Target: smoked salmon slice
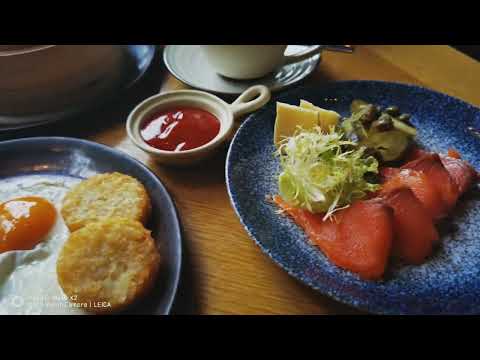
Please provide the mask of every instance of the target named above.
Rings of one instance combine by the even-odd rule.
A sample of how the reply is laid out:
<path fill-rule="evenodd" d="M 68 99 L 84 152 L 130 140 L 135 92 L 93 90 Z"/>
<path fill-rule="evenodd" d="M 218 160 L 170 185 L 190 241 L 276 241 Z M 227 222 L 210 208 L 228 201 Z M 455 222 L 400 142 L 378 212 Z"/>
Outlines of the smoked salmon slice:
<path fill-rule="evenodd" d="M 441 162 L 450 175 L 452 179 L 457 186 L 459 194 L 460 195 L 467 191 L 471 184 L 478 179 L 478 174 L 469 163 L 461 159 L 461 154 L 457 151 L 453 149 L 449 149 L 446 155 L 439 154 Z M 409 153 L 406 160 L 409 162 L 419 159 L 426 155 L 433 155 L 433 156 L 437 155 L 418 148 L 413 148 Z M 386 168 L 382 169 L 387 175 L 391 175 L 394 168 Z"/>
<path fill-rule="evenodd" d="M 324 252 L 328 252 L 335 246 L 335 242 L 337 235 L 337 222 L 333 221 L 323 221 L 324 214 L 315 214 L 303 209 L 293 207 L 283 200 L 280 196 L 277 195 L 273 197 L 275 204 L 293 218 L 298 225 L 303 228 L 309 239 L 313 244 L 319 246 L 321 245 Z"/>
<path fill-rule="evenodd" d="M 371 280 L 380 279 L 383 275 L 385 271 L 392 246 L 393 234 L 393 210 L 378 199 L 372 199 L 370 200 L 362 200 L 354 202 L 351 206 L 342 211 L 342 216 L 339 223 L 339 234 L 337 240 L 338 245 L 330 255 L 331 260 L 339 266 L 350 270 L 358 274 L 361 278 Z"/>
<path fill-rule="evenodd" d="M 441 161 L 443 165 L 456 185 L 458 189 L 459 195 L 461 195 L 467 191 L 471 187 L 472 183 L 476 181 L 478 177 L 477 173 L 470 164 L 456 156 L 452 156 L 449 149 L 449 156 L 441 156 Z"/>
<path fill-rule="evenodd" d="M 405 162 L 410 162 L 419 158 L 420 158 L 425 155 L 429 153 L 428 152 L 417 147 L 412 147 L 412 148 L 408 153 L 405 158 Z"/>
<path fill-rule="evenodd" d="M 447 215 L 447 208 L 437 187 L 433 185 L 429 178 L 422 172 L 409 169 L 395 169 L 398 171 L 396 175 L 390 176 L 382 186 L 380 191 L 380 195 L 385 195 L 395 190 L 406 187 L 411 189 L 414 194 L 423 205 L 432 219 L 437 220 Z M 395 173 L 392 169 L 391 174 Z"/>
<path fill-rule="evenodd" d="M 411 169 L 424 173 L 432 186 L 436 188 L 446 206 L 446 211 L 447 211 L 453 208 L 457 201 L 459 196 L 459 189 L 442 163 L 438 154 L 434 153 L 427 153 L 419 158 L 406 164 L 401 167 L 403 169 Z"/>
<path fill-rule="evenodd" d="M 393 252 L 410 264 L 420 264 L 432 253 L 433 243 L 437 242 L 439 237 L 430 215 L 423 205 L 409 188 L 399 188 L 382 197 L 386 204 L 392 208 L 394 213 L 393 228 L 394 235 L 393 246 Z"/>
<path fill-rule="evenodd" d="M 391 179 L 400 173 L 401 170 L 399 168 L 385 167 L 383 168 L 381 168 L 379 172 L 383 182 L 385 182 Z"/>
<path fill-rule="evenodd" d="M 306 210 L 291 206 L 278 195 L 273 197 L 275 204 L 292 218 L 306 233 L 311 243 L 318 247 L 330 261 L 339 267 L 357 274 L 364 280 L 378 280 L 384 275 L 391 251 L 410 264 L 420 264 L 431 255 L 434 244 L 440 239 L 434 222 L 446 216 L 456 203 L 460 195 L 467 191 L 470 186 L 479 179 L 479 175 L 469 163 L 461 159 L 460 154 L 450 149 L 447 155 L 440 155 L 415 148 L 409 155 L 410 161 L 399 168 L 386 167 L 381 169 L 382 186 L 380 190 L 369 195 L 368 199 L 356 201 L 347 208 L 337 211 L 330 220 L 323 221 L 324 214 L 314 214 Z"/>
<path fill-rule="evenodd" d="M 323 252 L 335 265 L 358 274 L 363 279 L 373 280 L 381 278 L 386 268 L 392 244 L 393 232 L 393 211 L 381 201 L 377 199 L 356 202 L 348 208 L 335 213 L 334 219 L 323 221 L 323 214 L 313 214 L 305 210 L 292 207 L 278 196 L 274 196 L 274 201 L 279 207 L 288 213 L 299 226 L 303 228 L 312 243 L 320 248 Z"/>

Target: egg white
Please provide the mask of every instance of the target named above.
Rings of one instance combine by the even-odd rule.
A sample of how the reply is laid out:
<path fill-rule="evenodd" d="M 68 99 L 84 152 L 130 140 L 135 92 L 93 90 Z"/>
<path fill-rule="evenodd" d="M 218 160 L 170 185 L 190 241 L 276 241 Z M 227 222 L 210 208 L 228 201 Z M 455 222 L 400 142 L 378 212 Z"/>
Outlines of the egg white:
<path fill-rule="evenodd" d="M 57 211 L 56 221 L 46 238 L 33 249 L 25 251 L 11 251 L 0 254 L 0 314 L 85 314 L 85 311 L 72 303 L 63 292 L 57 281 L 56 264 L 58 255 L 69 235 L 69 231 L 60 213 L 61 203 L 65 195 L 73 185 L 78 183 L 80 179 L 71 177 L 51 175 L 33 175 L 10 178 L 0 181 L 0 203 L 20 197 L 29 196 L 41 197 L 50 201 L 55 207 Z"/>

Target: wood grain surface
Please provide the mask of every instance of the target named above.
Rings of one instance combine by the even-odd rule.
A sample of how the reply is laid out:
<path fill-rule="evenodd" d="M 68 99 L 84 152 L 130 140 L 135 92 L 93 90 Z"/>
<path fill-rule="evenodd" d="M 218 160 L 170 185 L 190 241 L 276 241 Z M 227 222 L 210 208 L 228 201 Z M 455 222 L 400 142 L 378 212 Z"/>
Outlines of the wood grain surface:
<path fill-rule="evenodd" d="M 178 314 L 361 314 L 362 312 L 336 302 L 298 282 L 272 262 L 254 243 L 247 235 L 231 207 L 225 186 L 224 167 L 226 148 L 211 161 L 197 168 L 180 170 L 162 167 L 156 164 L 144 153 L 131 144 L 124 129 L 124 123 L 129 111 L 142 99 L 156 92 L 188 88 L 163 70 L 160 55 L 147 77 L 129 97 L 93 114 L 90 119 L 80 119 L 29 132 L 20 132 L 9 136 L 14 137 L 45 135 L 59 135 L 80 137 L 106 144 L 129 154 L 143 162 L 157 174 L 169 190 L 178 208 L 183 228 L 184 263 L 181 284 L 173 313 Z M 447 46 L 408 46 L 366 45 L 356 47 L 355 54 L 325 53 L 322 61 L 315 73 L 306 82 L 319 84 L 328 80 L 373 79 L 404 82 L 422 85 L 463 99 L 475 105 L 480 106 L 480 63 Z"/>

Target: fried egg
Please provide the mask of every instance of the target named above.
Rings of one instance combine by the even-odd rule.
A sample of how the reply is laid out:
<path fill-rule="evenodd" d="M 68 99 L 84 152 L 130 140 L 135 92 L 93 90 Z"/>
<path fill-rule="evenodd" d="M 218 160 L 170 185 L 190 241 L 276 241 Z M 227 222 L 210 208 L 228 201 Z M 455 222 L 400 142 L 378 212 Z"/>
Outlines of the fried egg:
<path fill-rule="evenodd" d="M 58 255 L 69 235 L 69 231 L 60 214 L 60 209 L 63 198 L 69 190 L 81 180 L 71 177 L 52 175 L 34 175 L 15 177 L 0 181 L 0 314 L 85 314 L 84 310 L 76 304 L 71 302 L 63 292 L 57 281 L 56 264 Z"/>

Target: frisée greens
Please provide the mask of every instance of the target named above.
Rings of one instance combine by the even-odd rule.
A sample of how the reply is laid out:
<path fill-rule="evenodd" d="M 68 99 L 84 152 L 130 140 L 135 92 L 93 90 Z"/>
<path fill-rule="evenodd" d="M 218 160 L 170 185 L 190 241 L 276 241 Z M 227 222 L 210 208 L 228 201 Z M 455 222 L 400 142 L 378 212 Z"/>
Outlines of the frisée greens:
<path fill-rule="evenodd" d="M 368 182 L 365 175 L 369 173 L 378 174 L 378 161 L 372 156 L 368 156 L 365 152 L 366 148 L 345 138 L 343 133 L 335 130 L 333 126 L 328 133 L 322 132 L 321 127 L 317 126 L 312 129 L 306 130 L 298 128 L 294 135 L 281 141 L 275 154 L 279 157 L 282 171 L 278 178 L 279 192 L 282 198 L 293 206 L 306 209 L 314 213 L 325 213 L 324 219 L 328 218 L 336 211 L 348 206 L 355 200 L 365 197 L 368 192 L 379 190 L 379 185 Z"/>

